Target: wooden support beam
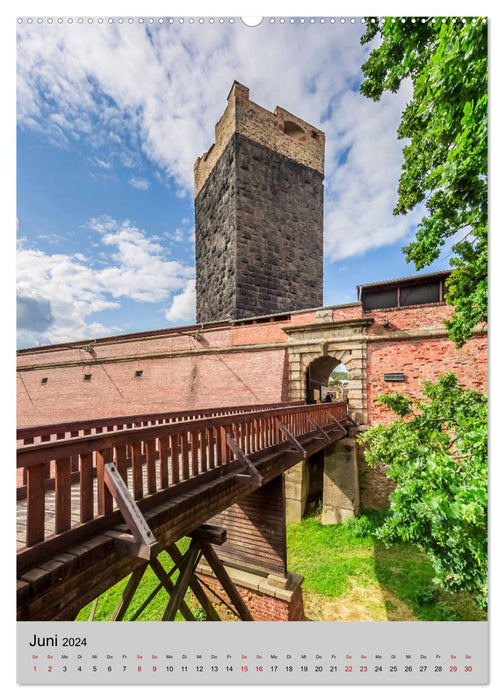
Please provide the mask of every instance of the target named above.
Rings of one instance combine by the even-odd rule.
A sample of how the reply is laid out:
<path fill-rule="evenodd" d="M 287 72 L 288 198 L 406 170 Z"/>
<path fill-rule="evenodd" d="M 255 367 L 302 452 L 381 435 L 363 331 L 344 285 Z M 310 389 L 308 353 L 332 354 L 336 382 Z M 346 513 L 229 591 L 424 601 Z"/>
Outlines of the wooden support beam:
<path fill-rule="evenodd" d="M 202 539 L 212 544 L 221 545 L 227 540 L 227 532 L 226 528 L 214 525 L 206 524 L 201 525 L 201 526 L 189 533 L 189 538 L 197 537 L 198 539 Z"/>
<path fill-rule="evenodd" d="M 347 429 L 331 414 L 329 416 L 332 420 L 338 427 L 341 430 L 345 433 L 346 436 L 347 432 Z"/>
<path fill-rule="evenodd" d="M 160 591 L 164 587 L 160 582 L 153 591 L 149 595 L 146 599 L 135 612 L 131 617 L 129 621 L 136 621 L 141 614 L 148 606 Z"/>
<path fill-rule="evenodd" d="M 244 481 L 248 483 L 252 483 L 259 487 L 261 486 L 263 480 L 261 475 L 251 461 L 243 452 L 229 433 L 226 433 L 226 442 L 236 458 L 245 469 L 247 473 L 243 474 L 239 474 L 235 477 L 239 480 Z"/>
<path fill-rule="evenodd" d="M 193 538 L 187 554 L 187 558 L 180 571 L 179 576 L 171 594 L 171 596 L 162 619 L 164 621 L 173 621 L 179 608 L 182 610 L 183 599 L 188 587 L 190 579 L 193 575 L 201 554 L 201 550 L 199 545 Z"/>
<path fill-rule="evenodd" d="M 56 460 L 55 475 L 55 486 L 56 534 L 71 528 L 71 458 L 67 457 L 62 459 Z"/>
<path fill-rule="evenodd" d="M 326 440 L 327 442 L 331 442 L 331 438 L 317 422 L 311 418 L 308 418 L 309 423 L 320 433 L 322 437 L 320 438 Z"/>
<path fill-rule="evenodd" d="M 111 617 L 111 621 L 121 621 L 124 617 L 147 567 L 147 563 L 145 563 L 133 571 L 123 592 L 116 605 Z"/>
<path fill-rule="evenodd" d="M 105 483 L 108 489 L 113 496 L 132 534 L 133 538 L 130 551 L 140 558 L 149 560 L 153 554 L 156 548 L 157 542 L 146 521 L 130 493 L 119 472 L 111 461 L 104 465 L 104 477 Z M 128 546 L 130 539 L 123 536 L 126 533 L 119 533 L 117 538 L 123 542 Z"/>
<path fill-rule="evenodd" d="M 175 586 L 174 585 L 166 573 L 163 567 L 157 558 L 150 561 L 150 566 L 170 596 L 173 596 Z M 180 612 L 187 621 L 196 621 L 194 616 L 187 604 L 182 600 L 179 606 Z"/>
<path fill-rule="evenodd" d="M 89 616 L 88 621 L 93 621 L 96 610 L 97 605 L 98 603 L 99 597 L 98 597 L 93 600 L 93 601 Z"/>
<path fill-rule="evenodd" d="M 82 524 L 93 519 L 94 515 L 93 492 L 93 453 L 86 453 L 79 456 L 80 462 L 80 518 Z"/>
<path fill-rule="evenodd" d="M 196 598 L 204 610 L 209 621 L 222 621 L 199 582 L 195 574 L 193 574 L 189 581 L 189 586 L 193 592 Z M 176 565 L 182 561 L 182 555 L 175 543 L 167 546 L 166 550 Z"/>
<path fill-rule="evenodd" d="M 253 621 L 253 617 L 247 607 L 224 567 L 224 566 L 217 556 L 210 544 L 200 539 L 199 543 L 202 552 L 207 562 L 214 572 L 236 609 L 242 621 Z"/>
<path fill-rule="evenodd" d="M 303 458 L 306 458 L 307 454 L 306 450 L 302 446 L 299 442 L 285 426 L 279 423 L 279 428 L 282 433 L 287 439 L 294 447 L 296 451 L 300 453 Z"/>
<path fill-rule="evenodd" d="M 28 468 L 27 477 L 27 501 L 26 542 L 27 548 L 44 540 L 45 502 L 45 489 L 44 485 L 45 477 L 45 473 L 50 464 L 42 463 Z"/>
<path fill-rule="evenodd" d="M 112 460 L 112 449 L 108 448 L 96 453 L 97 485 L 98 511 L 98 515 L 105 515 L 110 514 L 113 510 L 113 495 L 107 487 L 105 476 L 106 464 Z"/>
<path fill-rule="evenodd" d="M 239 616 L 235 609 L 223 598 L 215 591 L 211 587 L 205 580 L 200 578 L 197 575 L 196 578 L 197 582 L 202 584 L 205 588 L 223 604 L 235 617 L 239 618 Z"/>

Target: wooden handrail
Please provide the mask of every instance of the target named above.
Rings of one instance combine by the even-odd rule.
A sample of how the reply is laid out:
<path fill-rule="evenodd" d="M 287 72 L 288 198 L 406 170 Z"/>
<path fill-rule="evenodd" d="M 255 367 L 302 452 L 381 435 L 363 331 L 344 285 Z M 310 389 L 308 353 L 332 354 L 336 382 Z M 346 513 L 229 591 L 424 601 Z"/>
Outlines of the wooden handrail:
<path fill-rule="evenodd" d="M 127 415 L 123 415 L 104 418 L 38 425 L 22 427 L 17 429 L 17 440 L 22 441 L 26 444 L 31 444 L 36 439 L 40 439 L 45 442 L 54 439 L 65 439 L 67 433 L 74 434 L 83 431 L 99 430 L 104 428 L 110 431 L 120 429 L 128 425 L 139 427 L 146 423 L 155 423 L 155 424 L 230 414 L 250 412 L 263 409 L 264 405 L 252 404 L 248 405 L 242 405 L 155 413 Z M 302 405 L 302 402 L 280 402 L 267 404 L 267 408 L 287 407 L 291 406 Z"/>
<path fill-rule="evenodd" d="M 347 417 L 346 402 L 311 405 L 293 405 L 278 407 L 255 407 L 254 411 L 165 423 L 152 426 L 126 429 L 23 446 L 18 449 L 17 468 L 26 470 L 26 547 L 18 551 L 18 555 L 26 554 L 27 549 L 41 546 L 44 540 L 59 537 L 65 542 L 80 529 L 84 532 L 100 532 L 100 521 L 107 530 L 118 518 L 117 510 L 105 482 L 104 464 L 113 461 L 135 500 L 140 503 L 146 497 L 173 489 L 174 495 L 184 483 L 195 478 L 195 485 L 203 478 L 214 478 L 209 472 L 219 473 L 219 468 L 230 467 L 236 458 L 229 445 L 228 435 L 232 436 L 232 444 L 246 456 L 285 442 L 284 427 L 296 438 L 313 432 L 313 423 L 330 428 Z M 50 489 L 54 488 L 54 517 L 49 524 L 46 512 L 46 499 Z"/>

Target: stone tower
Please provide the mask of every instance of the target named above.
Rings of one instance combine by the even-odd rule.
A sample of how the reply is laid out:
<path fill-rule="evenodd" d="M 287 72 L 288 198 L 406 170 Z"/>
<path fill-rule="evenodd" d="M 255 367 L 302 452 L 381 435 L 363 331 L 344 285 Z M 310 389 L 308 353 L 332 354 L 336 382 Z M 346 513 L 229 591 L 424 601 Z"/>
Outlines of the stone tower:
<path fill-rule="evenodd" d="M 249 100 L 249 89 L 235 81 L 230 92 L 226 109 L 215 128 L 215 142 L 195 164 L 196 271 L 197 321 L 202 323 L 224 319 L 238 319 L 322 306 L 323 274 L 323 186 L 325 137 L 323 132 L 278 106 L 273 113 Z"/>

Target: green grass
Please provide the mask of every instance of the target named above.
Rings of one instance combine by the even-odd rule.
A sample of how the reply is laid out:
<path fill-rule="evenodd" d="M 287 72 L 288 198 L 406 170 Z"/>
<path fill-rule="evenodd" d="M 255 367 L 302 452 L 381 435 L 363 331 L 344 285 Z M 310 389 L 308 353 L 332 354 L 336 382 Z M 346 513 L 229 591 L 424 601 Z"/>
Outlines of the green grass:
<path fill-rule="evenodd" d="M 110 620 L 118 600 L 127 583 L 129 575 L 117 584 L 100 595 L 93 619 L 97 621 Z M 151 569 L 148 567 L 133 598 L 124 620 L 129 620 L 160 582 Z M 165 609 L 168 603 L 168 595 L 163 587 L 146 609 L 137 619 L 141 621 L 156 621 L 161 620 Z M 158 558 L 168 573 L 174 564 L 166 552 L 162 552 Z M 185 597 L 185 601 L 196 615 L 202 614 L 190 593 L 189 592 Z M 86 622 L 89 618 L 92 604 L 90 603 L 81 610 L 76 620 Z M 183 552 L 188 548 L 189 539 L 178 542 L 179 549 Z M 184 620 L 183 616 L 178 612 L 175 620 Z"/>
<path fill-rule="evenodd" d="M 287 525 L 288 570 L 304 575 L 303 594 L 306 618 L 317 620 L 418 620 L 426 621 L 459 620 L 485 620 L 487 615 L 477 607 L 470 594 L 447 594 L 431 584 L 434 573 L 427 557 L 411 546 L 400 544 L 387 549 L 373 537 L 373 531 L 383 520 L 385 513 L 367 512 L 357 518 L 338 525 L 321 525 L 319 514 L 305 519 L 300 523 Z M 127 581 L 127 577 L 100 596 L 93 620 L 109 620 Z M 128 610 L 125 620 L 130 620 L 134 613 L 159 583 L 155 574 L 148 568 Z M 168 601 L 168 594 L 162 589 L 137 620 L 144 621 L 161 620 Z M 184 599 L 197 618 L 201 620 L 202 610 L 189 592 Z M 174 563 L 166 553 L 161 553 L 160 561 L 168 572 Z M 88 621 L 91 608 L 91 603 L 79 612 L 77 620 Z M 179 543 L 180 550 L 185 551 L 190 542 L 187 538 Z M 184 620 L 179 612 L 175 620 Z"/>
<path fill-rule="evenodd" d="M 427 557 L 412 546 L 398 544 L 387 549 L 373 538 L 372 531 L 383 520 L 385 513 L 369 512 L 356 519 L 337 525 L 322 525 L 318 516 L 307 518 L 300 523 L 287 525 L 288 569 L 305 576 L 303 587 L 306 611 L 308 619 L 385 620 L 486 620 L 485 613 L 479 609 L 468 594 L 447 594 L 432 584 L 434 573 Z"/>

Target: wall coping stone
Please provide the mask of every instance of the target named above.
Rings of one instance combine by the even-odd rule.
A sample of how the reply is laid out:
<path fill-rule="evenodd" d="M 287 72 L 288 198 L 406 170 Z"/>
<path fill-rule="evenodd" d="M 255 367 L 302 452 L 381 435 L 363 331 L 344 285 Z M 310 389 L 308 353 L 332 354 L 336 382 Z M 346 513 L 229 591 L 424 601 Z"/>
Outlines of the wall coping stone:
<path fill-rule="evenodd" d="M 254 574 L 225 564 L 225 569 L 234 584 L 245 588 L 263 593 L 287 602 L 291 602 L 295 594 L 301 586 L 304 579 L 302 575 L 290 572 L 287 573 L 287 582 L 284 588 L 278 586 L 272 585 L 273 578 L 268 579 L 268 575 Z M 200 563 L 196 568 L 196 572 L 208 576 L 215 578 L 213 571 L 208 565 Z"/>

